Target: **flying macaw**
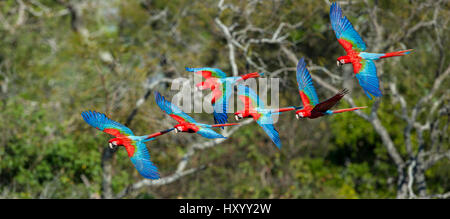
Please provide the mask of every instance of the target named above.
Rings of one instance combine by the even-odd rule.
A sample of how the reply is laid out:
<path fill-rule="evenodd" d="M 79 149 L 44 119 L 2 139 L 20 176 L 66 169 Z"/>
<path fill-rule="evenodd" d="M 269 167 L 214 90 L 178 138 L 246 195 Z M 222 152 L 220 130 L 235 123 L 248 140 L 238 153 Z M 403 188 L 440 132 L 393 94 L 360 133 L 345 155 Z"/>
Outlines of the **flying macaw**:
<path fill-rule="evenodd" d="M 206 138 L 211 138 L 209 139 L 218 138 L 227 138 L 211 129 L 211 128 L 216 127 L 239 125 L 238 123 L 219 124 L 213 125 L 198 123 L 191 117 L 185 113 L 175 105 L 165 99 L 160 93 L 155 91 L 155 97 L 157 105 L 166 113 L 178 122 L 178 124 L 174 126 L 176 133 L 181 132 L 197 133 Z"/>
<path fill-rule="evenodd" d="M 117 122 L 110 119 L 104 114 L 94 111 L 88 111 L 80 113 L 84 120 L 90 125 L 97 129 L 116 137 L 109 140 L 109 149 L 114 150 L 120 146 L 124 146 L 132 163 L 141 175 L 146 178 L 153 179 L 159 179 L 160 177 L 157 167 L 151 162 L 149 153 L 144 142 L 146 142 L 156 139 L 154 138 L 174 130 L 173 128 L 152 134 L 143 136 L 134 136 L 133 132 L 127 127 Z"/>
<path fill-rule="evenodd" d="M 233 92 L 233 87 L 237 82 L 246 80 L 250 78 L 254 78 L 259 77 L 264 74 L 255 72 L 235 77 L 227 77 L 224 72 L 217 68 L 211 68 L 205 67 L 203 68 L 186 68 L 186 71 L 193 72 L 202 76 L 203 76 L 206 80 L 195 85 L 201 90 L 208 89 L 212 90 L 213 96 L 211 102 L 214 112 L 213 112 L 215 124 L 223 124 L 228 122 L 228 118 L 227 114 L 228 110 L 228 102 L 229 98 Z"/>
<path fill-rule="evenodd" d="M 326 115 L 328 115 L 361 109 L 367 107 L 358 107 L 346 109 L 342 109 L 333 111 L 329 109 L 336 105 L 344 95 L 348 93 L 347 88 L 341 91 L 332 97 L 325 101 L 320 103 L 317 94 L 313 85 L 312 79 L 306 67 L 306 63 L 302 57 L 297 64 L 297 71 L 296 75 L 299 91 L 300 96 L 304 107 L 296 111 L 296 118 L 308 118 L 312 119 Z"/>
<path fill-rule="evenodd" d="M 355 30 L 347 18 L 343 16 L 342 11 L 338 4 L 335 2 L 331 5 L 330 12 L 330 18 L 332 27 L 338 40 L 338 41 L 345 50 L 347 55 L 339 57 L 336 62 L 338 66 L 351 63 L 359 83 L 368 97 L 372 99 L 369 93 L 377 97 L 383 96 L 379 86 L 379 80 L 376 71 L 376 67 L 373 61 L 384 58 L 398 56 L 402 56 L 410 53 L 413 49 L 387 53 L 371 53 L 363 52 L 366 50 L 366 46 L 360 35 Z"/>
<path fill-rule="evenodd" d="M 272 115 L 278 114 L 282 112 L 291 111 L 297 109 L 294 107 L 289 107 L 277 109 L 265 109 L 264 104 L 260 99 L 258 95 L 250 88 L 246 86 L 242 85 L 238 85 L 238 97 L 244 104 L 244 110 L 240 110 L 234 113 L 236 121 L 245 118 L 252 117 L 263 129 L 279 149 L 281 149 L 281 143 L 278 131 L 274 128 Z"/>

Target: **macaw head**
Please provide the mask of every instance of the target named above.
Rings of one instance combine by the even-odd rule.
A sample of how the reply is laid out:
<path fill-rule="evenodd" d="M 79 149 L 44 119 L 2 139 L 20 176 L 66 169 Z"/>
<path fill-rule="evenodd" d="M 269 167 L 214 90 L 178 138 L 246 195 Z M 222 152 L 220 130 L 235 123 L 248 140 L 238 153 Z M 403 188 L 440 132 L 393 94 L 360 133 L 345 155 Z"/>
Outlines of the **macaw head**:
<path fill-rule="evenodd" d="M 122 139 L 118 138 L 112 138 L 114 139 L 110 139 L 109 142 L 109 147 L 112 151 L 116 151 L 119 146 L 123 146 L 123 142 Z"/>
<path fill-rule="evenodd" d="M 235 120 L 238 121 L 242 119 L 250 116 L 248 111 L 243 110 L 239 110 L 241 111 L 238 111 L 234 113 L 235 117 Z"/>
<path fill-rule="evenodd" d="M 307 117 L 311 115 L 310 112 L 303 109 L 296 111 L 296 118 L 298 119 Z"/>
<path fill-rule="evenodd" d="M 175 130 L 174 128 L 175 133 L 181 132 L 185 131 L 185 126 L 182 125 L 182 124 L 178 124 L 174 126 Z"/>
<path fill-rule="evenodd" d="M 178 124 L 174 126 L 175 130 L 174 129 L 175 133 L 182 132 L 194 133 L 198 131 L 199 129 L 195 124 L 191 123 L 185 123 L 181 124 Z"/>
<path fill-rule="evenodd" d="M 338 67 L 348 63 L 352 63 L 351 62 L 348 56 L 342 56 L 338 58 L 337 61 L 337 65 Z"/>

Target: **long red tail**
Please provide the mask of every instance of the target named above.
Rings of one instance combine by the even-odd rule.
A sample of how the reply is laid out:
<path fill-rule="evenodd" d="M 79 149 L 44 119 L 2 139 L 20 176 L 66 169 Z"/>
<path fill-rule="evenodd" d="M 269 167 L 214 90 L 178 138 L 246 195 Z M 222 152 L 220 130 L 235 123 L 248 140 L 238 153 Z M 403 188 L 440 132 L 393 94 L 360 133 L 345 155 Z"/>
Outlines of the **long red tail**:
<path fill-rule="evenodd" d="M 280 108 L 273 111 L 274 113 L 283 112 L 291 111 L 297 109 L 294 107 L 287 107 L 283 108 Z"/>
<path fill-rule="evenodd" d="M 359 107 L 344 109 L 336 110 L 332 112 L 334 113 L 340 113 L 344 112 L 357 110 L 360 109 L 367 108 L 366 106 L 364 107 Z"/>
<path fill-rule="evenodd" d="M 225 124 L 220 124 L 212 125 L 212 127 L 219 127 L 228 126 L 239 125 L 239 123 L 229 123 Z"/>
<path fill-rule="evenodd" d="M 162 135 L 171 131 L 175 129 L 174 128 L 170 128 L 170 129 L 165 130 L 155 133 L 148 135 L 144 140 L 144 141 L 158 136 Z"/>
<path fill-rule="evenodd" d="M 241 78 L 242 80 L 246 80 L 246 79 L 259 77 L 263 75 L 263 73 L 253 72 L 254 73 L 250 73 L 242 75 Z"/>
<path fill-rule="evenodd" d="M 382 56 L 379 58 L 384 58 L 397 56 L 401 56 L 411 53 L 411 51 L 414 49 L 410 49 L 408 50 L 398 51 L 394 52 L 386 53 Z"/>

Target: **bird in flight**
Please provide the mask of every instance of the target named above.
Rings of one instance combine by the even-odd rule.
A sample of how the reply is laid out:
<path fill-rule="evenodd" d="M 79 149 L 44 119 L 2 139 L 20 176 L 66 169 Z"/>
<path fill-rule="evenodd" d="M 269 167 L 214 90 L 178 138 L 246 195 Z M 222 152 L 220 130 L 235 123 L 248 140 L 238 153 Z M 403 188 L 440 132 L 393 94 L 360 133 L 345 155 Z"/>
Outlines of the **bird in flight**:
<path fill-rule="evenodd" d="M 348 90 L 344 89 L 327 100 L 319 103 L 319 100 L 313 84 L 311 76 L 307 68 L 303 58 L 298 61 L 297 67 L 297 71 L 296 75 L 298 86 L 300 96 L 304 107 L 296 111 L 296 118 L 308 118 L 312 119 L 326 115 L 328 115 L 361 109 L 367 107 L 358 107 L 346 109 L 335 110 L 333 111 L 329 109 L 336 105 L 348 92 Z"/>
<path fill-rule="evenodd" d="M 264 104 L 256 93 L 249 87 L 242 85 L 238 85 L 238 97 L 244 104 L 244 110 L 240 110 L 234 113 L 236 121 L 241 119 L 250 117 L 254 119 L 263 129 L 275 144 L 279 150 L 282 145 L 280 140 L 278 131 L 275 129 L 274 125 L 273 115 L 278 114 L 282 112 L 291 111 L 297 109 L 294 107 L 290 107 L 275 109 L 268 109 L 264 108 Z"/>
<path fill-rule="evenodd" d="M 208 89 L 212 90 L 212 96 L 211 103 L 213 107 L 214 112 L 213 112 L 215 124 L 223 124 L 228 122 L 228 101 L 233 92 L 233 87 L 237 82 L 246 80 L 250 78 L 254 78 L 259 77 L 264 74 L 255 72 L 242 75 L 234 77 L 227 77 L 225 73 L 219 69 L 215 68 L 204 67 L 202 68 L 186 68 L 186 70 L 190 72 L 194 72 L 202 76 L 206 80 L 195 85 L 201 90 Z"/>
<path fill-rule="evenodd" d="M 211 128 L 227 126 L 240 125 L 237 123 L 233 123 L 210 125 L 206 124 L 198 123 L 191 117 L 185 113 L 175 105 L 165 99 L 159 92 L 155 92 L 155 97 L 157 105 L 166 113 L 178 122 L 178 124 L 174 126 L 176 133 L 181 132 L 196 133 L 206 138 L 211 138 L 209 139 L 218 138 L 227 138 L 220 134 L 211 129 Z"/>
<path fill-rule="evenodd" d="M 81 113 L 84 120 L 90 125 L 99 130 L 114 136 L 116 137 L 109 140 L 109 148 L 112 150 L 116 150 L 120 146 L 124 146 L 131 161 L 137 170 L 143 177 L 151 179 L 159 179 L 160 175 L 156 166 L 151 162 L 149 153 L 146 147 L 145 142 L 151 141 L 155 139 L 155 137 L 159 136 L 174 130 L 173 128 L 148 135 L 142 136 L 135 136 L 129 128 L 115 121 L 110 119 L 102 113 L 94 111 L 87 111 Z"/>
<path fill-rule="evenodd" d="M 341 66 L 345 64 L 352 64 L 354 73 L 359 83 L 368 97 L 372 99 L 370 94 L 376 97 L 382 96 L 377 75 L 376 67 L 373 61 L 388 57 L 401 56 L 408 54 L 412 51 L 412 49 L 386 53 L 372 53 L 364 52 L 366 49 L 366 45 L 359 34 L 355 30 L 347 18 L 348 17 L 343 16 L 342 10 L 336 2 L 331 5 L 330 12 L 330 16 L 331 24 L 339 43 L 346 50 L 346 55 L 338 57 L 336 65 Z"/>

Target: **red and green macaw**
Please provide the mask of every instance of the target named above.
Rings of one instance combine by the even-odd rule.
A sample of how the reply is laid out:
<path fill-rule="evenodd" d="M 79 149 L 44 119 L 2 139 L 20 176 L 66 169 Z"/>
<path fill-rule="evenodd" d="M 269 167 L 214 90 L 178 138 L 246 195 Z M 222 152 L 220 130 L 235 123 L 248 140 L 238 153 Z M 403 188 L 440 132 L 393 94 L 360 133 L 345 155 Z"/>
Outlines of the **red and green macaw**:
<path fill-rule="evenodd" d="M 181 132 L 197 133 L 206 138 L 211 138 L 209 139 L 218 138 L 227 138 L 219 134 L 210 128 L 227 126 L 240 125 L 237 123 L 220 124 L 212 125 L 198 123 L 191 117 L 185 113 L 175 105 L 165 99 L 159 92 L 155 92 L 155 97 L 157 105 L 166 113 L 178 122 L 178 124 L 174 126 L 176 133 Z"/>
<path fill-rule="evenodd" d="M 312 79 L 306 67 L 306 63 L 302 57 L 297 64 L 297 71 L 296 75 L 299 91 L 300 96 L 304 107 L 296 111 L 296 118 L 308 118 L 312 119 L 326 115 L 328 115 L 361 109 L 367 107 L 358 107 L 346 109 L 342 109 L 333 111 L 329 109 L 336 105 L 344 95 L 348 93 L 347 88 L 341 91 L 332 97 L 325 101 L 319 103 L 319 100 L 317 94 L 313 85 Z"/>
<path fill-rule="evenodd" d="M 246 80 L 246 79 L 259 77 L 264 74 L 255 72 L 235 77 L 227 77 L 225 73 L 217 68 L 213 68 L 205 67 L 203 68 L 186 68 L 187 71 L 202 75 L 205 80 L 204 82 L 201 82 L 196 85 L 200 90 L 209 89 L 213 92 L 213 96 L 211 102 L 214 112 L 213 112 L 215 124 L 223 124 L 228 122 L 228 118 L 227 114 L 228 110 L 228 102 L 229 98 L 233 92 L 233 87 L 237 82 Z"/>
<path fill-rule="evenodd" d="M 291 111 L 297 109 L 294 107 L 289 107 L 277 109 L 265 109 L 264 104 L 260 99 L 258 95 L 250 88 L 246 86 L 242 85 L 238 85 L 238 97 L 244 104 L 244 110 L 240 110 L 234 113 L 236 121 L 241 119 L 250 117 L 254 119 L 263 129 L 280 150 L 282 145 L 279 136 L 279 132 L 275 129 L 273 120 L 272 115 L 281 113 L 282 112 Z"/>
<path fill-rule="evenodd" d="M 372 99 L 371 94 L 377 97 L 383 96 L 379 86 L 379 80 L 376 71 L 376 67 L 373 61 L 384 58 L 398 56 L 402 56 L 410 53 L 412 50 L 408 50 L 386 53 L 371 53 L 363 52 L 366 50 L 366 46 L 360 35 L 355 30 L 347 18 L 343 16 L 342 11 L 338 4 L 335 2 L 331 5 L 330 12 L 330 18 L 332 27 L 338 40 L 338 41 L 345 50 L 347 55 L 339 57 L 336 62 L 338 66 L 351 63 L 359 83 L 364 90 L 369 99 Z"/>
<path fill-rule="evenodd" d="M 174 130 L 173 128 L 152 134 L 143 136 L 135 136 L 129 128 L 117 122 L 110 119 L 105 115 L 101 113 L 93 111 L 81 112 L 81 114 L 84 120 L 90 125 L 97 129 L 116 137 L 109 140 L 109 149 L 114 150 L 120 146 L 124 146 L 132 163 L 141 175 L 146 178 L 153 179 L 159 179 L 160 177 L 157 167 L 151 162 L 149 153 L 144 142 L 146 142 L 156 139 L 154 138 Z"/>

